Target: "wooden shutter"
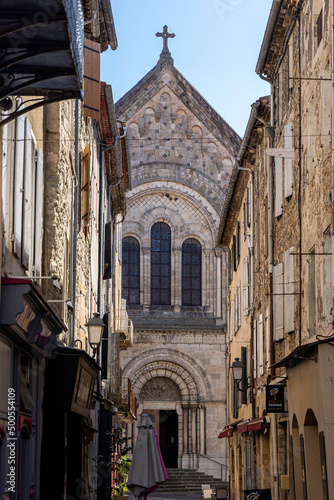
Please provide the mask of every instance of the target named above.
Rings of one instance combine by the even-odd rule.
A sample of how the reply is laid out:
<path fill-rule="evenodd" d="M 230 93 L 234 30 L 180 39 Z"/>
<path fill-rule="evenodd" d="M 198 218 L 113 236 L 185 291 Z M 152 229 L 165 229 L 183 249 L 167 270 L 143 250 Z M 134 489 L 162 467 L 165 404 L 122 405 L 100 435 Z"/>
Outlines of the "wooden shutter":
<path fill-rule="evenodd" d="M 285 158 L 284 161 L 284 197 L 289 198 L 293 193 L 293 160 Z M 292 122 L 289 122 L 284 128 L 284 132 L 285 136 L 284 140 L 285 144 L 284 143 L 285 148 L 293 149 Z"/>
<path fill-rule="evenodd" d="M 269 213 L 268 200 L 268 196 L 266 196 L 265 199 L 265 208 L 264 206 L 265 213 L 264 230 L 265 234 L 264 251 L 265 257 L 268 257 L 269 249 Z"/>
<path fill-rule="evenodd" d="M 27 269 L 29 269 L 30 260 L 32 251 L 32 233 L 33 201 L 33 197 L 35 170 L 33 167 L 35 162 L 34 158 L 36 145 L 33 137 L 32 128 L 29 119 L 26 117 L 25 122 L 24 160 L 24 169 L 23 173 L 24 177 L 23 210 L 22 246 L 22 265 Z"/>
<path fill-rule="evenodd" d="M 262 313 L 259 317 L 258 326 L 258 359 L 259 375 L 263 375 L 264 373 L 264 328 L 263 319 L 263 315 Z"/>
<path fill-rule="evenodd" d="M 244 257 L 243 272 L 243 313 L 246 317 L 247 316 L 249 312 L 249 279 L 248 281 L 249 273 L 249 262 L 248 257 Z"/>
<path fill-rule="evenodd" d="M 277 341 L 284 338 L 284 326 L 283 301 L 284 295 L 283 297 L 284 286 L 283 281 L 284 277 L 283 272 L 283 263 L 281 263 L 273 267 L 273 291 L 274 323 L 274 340 Z"/>
<path fill-rule="evenodd" d="M 294 247 L 292 247 L 285 251 L 284 258 L 284 324 L 284 332 L 287 333 L 293 332 L 295 327 L 295 296 L 293 295 L 294 291 L 294 256 L 290 254 L 294 252 Z"/>
<path fill-rule="evenodd" d="M 84 151 L 82 162 L 82 172 L 81 179 L 82 183 L 81 190 L 81 214 L 82 226 L 88 230 L 90 217 L 90 145 L 87 145 Z"/>
<path fill-rule="evenodd" d="M 44 190 L 43 167 L 43 153 L 39 146 L 37 149 L 36 176 L 36 180 L 35 184 L 36 188 L 35 193 L 35 218 L 34 245 L 35 249 L 34 262 L 34 266 L 35 270 L 34 273 L 37 277 L 41 275 L 41 259 L 42 247 L 43 225 L 43 210 Z"/>
<path fill-rule="evenodd" d="M 100 119 L 100 44 L 89 40 L 85 38 L 84 41 L 84 54 L 83 77 L 83 89 L 84 93 L 83 100 L 83 115 L 98 120 Z"/>
<path fill-rule="evenodd" d="M 16 119 L 16 133 L 14 169 L 14 200 L 13 235 L 13 251 L 20 260 L 21 258 L 22 228 L 23 193 L 24 186 L 23 183 L 24 149 L 25 127 L 25 118 L 23 114 Z"/>
<path fill-rule="evenodd" d="M 239 264 L 240 254 L 240 224 L 238 220 L 236 223 L 236 268 L 237 268 Z"/>
<path fill-rule="evenodd" d="M 282 162 L 282 158 L 278 157 L 275 157 L 275 217 L 281 216 L 282 212 L 282 205 L 283 201 L 282 194 L 282 175 L 283 171 Z"/>

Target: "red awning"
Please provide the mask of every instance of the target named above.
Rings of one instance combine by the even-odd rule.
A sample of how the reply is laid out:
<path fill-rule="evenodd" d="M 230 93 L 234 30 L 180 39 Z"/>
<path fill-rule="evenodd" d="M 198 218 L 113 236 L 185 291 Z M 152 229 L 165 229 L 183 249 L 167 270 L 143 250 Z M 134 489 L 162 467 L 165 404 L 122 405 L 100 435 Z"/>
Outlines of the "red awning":
<path fill-rule="evenodd" d="M 229 426 L 226 426 L 221 430 L 219 436 L 218 434 L 218 439 L 230 437 L 232 437 L 233 433 L 233 427 Z"/>
<path fill-rule="evenodd" d="M 248 431 L 251 432 L 260 431 L 263 429 L 263 425 L 265 420 L 265 417 L 261 417 L 263 418 L 259 418 L 251 419 L 248 423 Z"/>
<path fill-rule="evenodd" d="M 237 424 L 238 433 L 243 433 L 247 432 L 248 428 L 248 426 L 249 420 L 245 420 L 240 422 Z"/>

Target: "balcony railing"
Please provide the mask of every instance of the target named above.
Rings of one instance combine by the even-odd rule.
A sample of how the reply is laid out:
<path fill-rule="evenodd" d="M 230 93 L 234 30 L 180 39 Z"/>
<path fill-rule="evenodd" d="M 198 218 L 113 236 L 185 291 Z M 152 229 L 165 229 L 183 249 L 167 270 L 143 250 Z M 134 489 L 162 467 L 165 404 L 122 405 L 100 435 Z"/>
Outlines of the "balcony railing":
<path fill-rule="evenodd" d="M 126 299 L 119 299 L 119 306 L 116 310 L 116 331 L 121 332 L 121 342 L 120 347 L 122 351 L 128 347 L 132 346 L 133 340 L 133 325 L 132 321 L 129 317 L 126 308 Z"/>
<path fill-rule="evenodd" d="M 121 380 L 121 386 L 119 392 L 110 392 L 108 396 L 114 403 L 114 404 L 118 409 L 119 413 L 129 416 L 136 417 L 136 413 L 137 409 L 136 404 L 136 398 L 132 390 L 130 378 L 122 377 Z M 112 384 L 112 386 L 116 387 L 116 384 Z"/>

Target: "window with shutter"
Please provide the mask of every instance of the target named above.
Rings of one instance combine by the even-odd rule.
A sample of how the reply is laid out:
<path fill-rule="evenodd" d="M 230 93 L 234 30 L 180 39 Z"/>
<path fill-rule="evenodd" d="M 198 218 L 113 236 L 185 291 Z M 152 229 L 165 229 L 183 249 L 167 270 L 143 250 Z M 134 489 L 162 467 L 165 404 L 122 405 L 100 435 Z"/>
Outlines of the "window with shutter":
<path fill-rule="evenodd" d="M 108 221 L 105 225 L 104 238 L 104 271 L 103 278 L 104 280 L 113 278 L 112 277 L 112 237 L 113 223 L 112 221 Z M 123 268 L 122 266 L 122 270 L 123 272 Z"/>
<path fill-rule="evenodd" d="M 22 265 L 27 269 L 29 269 L 30 260 L 32 252 L 32 226 L 34 213 L 33 212 L 34 205 L 33 201 L 35 189 L 35 170 L 34 166 L 35 162 L 35 154 L 36 146 L 32 131 L 32 127 L 28 118 L 25 118 L 25 125 L 24 156 L 23 185 L 24 185 L 23 206 L 23 216 L 22 239 Z"/>
<path fill-rule="evenodd" d="M 309 278 L 308 282 L 309 290 L 308 296 L 309 302 L 309 334 L 314 335 L 316 331 L 316 286 L 315 263 L 315 251 L 313 248 L 308 258 L 309 262 L 308 266 L 309 266 L 308 272 L 309 274 Z"/>
<path fill-rule="evenodd" d="M 264 231 L 265 240 L 264 251 L 265 257 L 268 257 L 269 247 L 269 213 L 268 200 L 268 196 L 266 196 L 265 199 L 265 212 Z"/>
<path fill-rule="evenodd" d="M 37 277 L 41 275 L 41 269 L 42 261 L 41 263 L 42 247 L 43 225 L 43 215 L 44 207 L 43 203 L 44 197 L 43 154 L 42 149 L 38 145 L 37 152 L 37 156 L 35 164 L 36 173 L 35 176 L 35 211 L 34 209 L 35 217 L 34 244 L 34 259 L 33 263 L 34 267 L 34 273 Z"/>
<path fill-rule="evenodd" d="M 258 347 L 257 330 L 257 320 L 254 320 L 253 327 L 253 375 L 255 380 L 257 377 L 257 351 Z"/>
<path fill-rule="evenodd" d="M 238 288 L 237 292 L 238 298 L 238 328 L 242 327 L 241 326 L 241 281 L 239 281 L 238 284 Z"/>
<path fill-rule="evenodd" d="M 240 258 L 240 224 L 238 220 L 236 223 L 236 270 L 238 266 Z"/>
<path fill-rule="evenodd" d="M 81 178 L 81 218 L 82 226 L 84 229 L 87 237 L 89 231 L 90 213 L 90 145 L 88 144 L 85 149 L 82 159 Z"/>
<path fill-rule="evenodd" d="M 265 326 L 266 346 L 266 370 L 269 371 L 270 361 L 270 351 L 271 347 L 270 342 L 270 323 L 269 312 L 269 308 L 266 309 L 265 320 Z"/>
<path fill-rule="evenodd" d="M 13 235 L 13 251 L 20 260 L 21 258 L 22 236 L 22 226 L 23 204 L 24 182 L 23 172 L 24 162 L 25 117 L 22 115 L 16 119 L 16 127 L 14 167 L 14 200 Z"/>
<path fill-rule="evenodd" d="M 233 270 L 236 271 L 237 269 L 237 254 L 236 239 L 236 235 L 233 235 L 232 253 L 233 257 Z"/>
<path fill-rule="evenodd" d="M 283 173 L 282 158 L 278 157 L 275 157 L 275 217 L 282 215 L 282 205 L 283 201 L 282 196 L 282 175 Z"/>
<path fill-rule="evenodd" d="M 247 348 L 245 347 L 241 347 L 241 363 L 242 363 L 244 367 L 242 370 L 242 377 L 240 385 L 241 390 L 242 388 L 241 397 L 241 403 L 243 404 L 247 404 L 247 371 L 248 373 L 247 364 Z"/>
<path fill-rule="evenodd" d="M 294 256 L 290 254 L 292 254 L 294 250 L 294 247 L 292 247 L 284 252 L 284 258 L 284 332 L 289 333 L 293 332 L 295 328 L 295 308 L 294 283 Z"/>
<path fill-rule="evenodd" d="M 264 328 L 263 319 L 263 315 L 262 313 L 259 317 L 258 324 L 258 366 L 259 374 L 260 376 L 264 374 Z"/>
<path fill-rule="evenodd" d="M 283 339 L 284 335 L 284 316 L 283 312 L 284 304 L 283 297 L 284 288 L 284 284 L 283 263 L 281 263 L 273 267 L 273 294 L 274 334 L 274 340 L 277 341 Z"/>
<path fill-rule="evenodd" d="M 248 257 L 244 257 L 243 278 L 243 312 L 246 317 L 249 313 L 249 261 Z"/>
<path fill-rule="evenodd" d="M 285 158 L 284 161 L 284 197 L 289 198 L 293 195 L 293 160 Z M 285 148 L 289 148 L 289 149 L 293 148 L 293 137 L 292 122 L 289 122 L 284 128 L 284 139 L 285 145 L 284 143 Z"/>
<path fill-rule="evenodd" d="M 333 314 L 332 311 L 332 261 L 331 251 L 332 253 L 331 244 L 331 227 L 330 225 L 324 233 L 323 238 L 323 249 L 324 253 L 323 262 L 323 277 L 324 299 L 323 304 L 325 325 L 332 323 Z"/>
<path fill-rule="evenodd" d="M 100 115 L 100 44 L 89 40 L 85 38 L 84 41 L 84 51 L 83 74 L 83 89 L 84 93 L 83 100 L 83 112 L 84 116 L 90 117 L 99 121 Z"/>

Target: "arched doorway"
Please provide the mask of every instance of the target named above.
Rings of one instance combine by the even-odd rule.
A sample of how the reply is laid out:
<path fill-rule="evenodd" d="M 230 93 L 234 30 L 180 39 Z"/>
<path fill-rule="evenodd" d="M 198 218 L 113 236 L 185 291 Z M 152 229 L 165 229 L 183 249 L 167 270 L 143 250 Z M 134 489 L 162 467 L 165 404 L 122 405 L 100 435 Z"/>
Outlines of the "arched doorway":
<path fill-rule="evenodd" d="M 143 402 L 144 408 L 143 413 L 147 413 L 151 418 L 159 436 L 159 442 L 161 451 L 166 467 L 175 469 L 178 465 L 178 417 L 175 407 L 175 402 L 181 400 L 181 394 L 179 388 L 175 382 L 168 378 L 159 376 L 151 379 L 146 382 L 141 389 L 139 399 Z M 157 401 L 163 402 L 164 409 L 158 409 L 154 408 Z M 170 403 L 170 409 L 167 408 Z"/>

